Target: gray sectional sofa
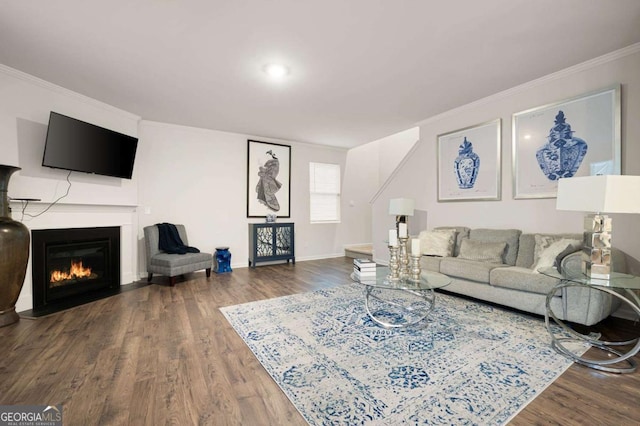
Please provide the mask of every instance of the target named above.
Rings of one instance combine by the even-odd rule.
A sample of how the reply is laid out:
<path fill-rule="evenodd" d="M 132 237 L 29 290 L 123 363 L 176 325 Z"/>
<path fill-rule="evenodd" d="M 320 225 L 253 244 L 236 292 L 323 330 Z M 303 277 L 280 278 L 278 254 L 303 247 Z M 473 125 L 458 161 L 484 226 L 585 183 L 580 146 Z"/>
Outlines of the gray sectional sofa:
<path fill-rule="evenodd" d="M 536 272 L 532 268 L 536 265 L 536 240 L 566 238 L 582 241 L 582 234 L 537 234 L 527 234 L 515 229 L 470 229 L 466 227 L 440 227 L 433 231 L 455 230 L 455 244 L 450 256 L 443 257 L 422 255 L 421 260 L 422 269 L 443 273 L 452 278 L 452 283 L 443 290 L 506 306 L 538 315 L 544 315 L 546 310 L 545 304 L 547 295 L 558 282 L 558 280 Z M 560 290 L 551 301 L 551 306 L 558 319 L 591 326 L 607 317 L 619 307 L 620 300 L 606 293 L 584 287 L 571 287 Z M 499 262 L 483 260 L 472 260 L 460 257 L 461 248 L 469 247 L 472 243 L 489 247 L 506 244 Z M 564 256 L 562 263 L 567 267 L 580 267 L 580 252 Z M 614 271 L 626 272 L 623 255 L 613 253 Z M 471 240 L 464 244 L 465 239 Z"/>

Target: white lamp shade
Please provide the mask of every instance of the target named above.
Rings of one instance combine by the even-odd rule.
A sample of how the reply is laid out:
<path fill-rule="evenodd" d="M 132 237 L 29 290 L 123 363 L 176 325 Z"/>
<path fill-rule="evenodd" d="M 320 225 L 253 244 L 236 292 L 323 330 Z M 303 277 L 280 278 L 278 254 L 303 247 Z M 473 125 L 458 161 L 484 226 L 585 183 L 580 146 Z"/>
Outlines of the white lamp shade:
<path fill-rule="evenodd" d="M 600 175 L 594 176 L 563 178 L 558 181 L 556 210 L 564 210 L 603 213 L 640 213 L 640 176 L 616 175 Z"/>
<path fill-rule="evenodd" d="M 414 200 L 410 199 L 402 198 L 395 199 L 391 199 L 389 203 L 389 214 L 399 216 L 413 216 L 414 212 Z"/>

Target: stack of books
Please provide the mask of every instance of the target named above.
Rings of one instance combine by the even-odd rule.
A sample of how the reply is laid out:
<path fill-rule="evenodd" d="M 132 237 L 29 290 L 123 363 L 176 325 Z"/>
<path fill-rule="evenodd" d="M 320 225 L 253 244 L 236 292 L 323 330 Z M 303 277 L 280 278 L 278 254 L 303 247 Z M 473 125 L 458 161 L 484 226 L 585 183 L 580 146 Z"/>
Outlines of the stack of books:
<path fill-rule="evenodd" d="M 366 280 L 375 280 L 376 276 L 376 263 L 371 260 L 367 259 L 354 259 L 353 263 L 354 267 L 354 275 L 359 281 Z"/>

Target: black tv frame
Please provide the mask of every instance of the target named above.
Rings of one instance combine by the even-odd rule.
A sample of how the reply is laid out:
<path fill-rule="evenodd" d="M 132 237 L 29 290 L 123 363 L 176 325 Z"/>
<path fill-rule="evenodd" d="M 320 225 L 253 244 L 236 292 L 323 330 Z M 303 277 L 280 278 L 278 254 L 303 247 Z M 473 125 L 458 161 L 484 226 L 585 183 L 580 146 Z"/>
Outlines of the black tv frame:
<path fill-rule="evenodd" d="M 53 168 L 127 179 L 132 179 L 133 170 L 137 148 L 138 138 L 114 131 L 55 112 L 51 110 L 42 162 L 42 166 Z"/>

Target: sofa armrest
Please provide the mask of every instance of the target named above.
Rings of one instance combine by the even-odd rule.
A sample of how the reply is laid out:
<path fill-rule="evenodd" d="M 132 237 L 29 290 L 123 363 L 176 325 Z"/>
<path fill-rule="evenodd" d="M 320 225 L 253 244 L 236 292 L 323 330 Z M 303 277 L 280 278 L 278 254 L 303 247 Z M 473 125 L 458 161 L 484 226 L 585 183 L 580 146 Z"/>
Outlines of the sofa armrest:
<path fill-rule="evenodd" d="M 440 272 L 440 263 L 444 257 L 429 256 L 423 255 L 420 259 L 420 266 L 422 270 L 430 271 L 435 272 Z"/>
<path fill-rule="evenodd" d="M 565 320 L 578 323 L 589 326 L 597 323 L 606 318 L 618 309 L 621 303 L 620 299 L 602 291 L 590 287 L 585 285 L 576 285 L 578 286 L 566 287 L 562 289 L 563 306 L 565 311 Z"/>
<path fill-rule="evenodd" d="M 597 323 L 617 310 L 621 303 L 620 299 L 603 291 L 598 290 L 585 285 L 577 285 L 575 286 L 563 288 L 562 293 L 563 302 L 565 313 L 565 318 L 569 321 L 575 322 L 586 325 L 592 325 Z M 572 275 L 580 276 L 582 269 L 582 251 L 567 255 L 561 262 L 561 270 Z M 612 269 L 618 272 L 626 272 L 626 266 L 624 253 L 616 249 L 612 249 Z"/>

